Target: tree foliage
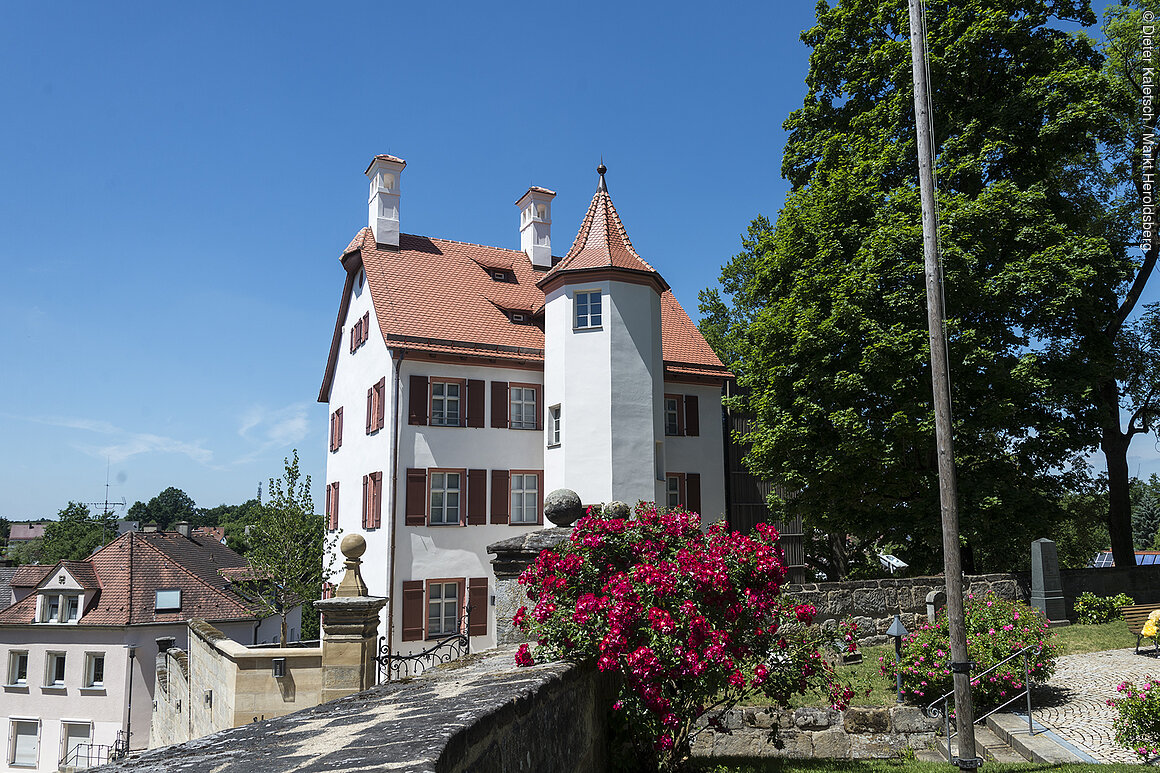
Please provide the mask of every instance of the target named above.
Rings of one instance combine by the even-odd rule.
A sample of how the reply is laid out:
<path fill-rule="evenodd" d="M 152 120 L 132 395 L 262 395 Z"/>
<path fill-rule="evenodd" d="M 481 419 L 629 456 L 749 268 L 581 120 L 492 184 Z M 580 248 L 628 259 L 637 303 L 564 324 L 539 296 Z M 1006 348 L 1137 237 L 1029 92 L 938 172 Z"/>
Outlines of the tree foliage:
<path fill-rule="evenodd" d="M 172 486 L 165 489 L 155 496 L 147 503 L 137 501 L 129 508 L 128 519 L 139 521 L 142 525 L 155 522 L 160 530 L 173 530 L 176 524 L 184 521 L 196 525 L 210 525 L 200 523 L 201 512 L 197 507 L 195 501 L 183 490 Z"/>
<path fill-rule="evenodd" d="M 53 564 L 61 560 L 84 560 L 97 549 L 115 538 L 117 534 L 117 517 L 111 512 L 93 514 L 86 505 L 71 501 L 58 513 L 58 519 L 47 524 L 39 553 L 40 563 Z"/>
<path fill-rule="evenodd" d="M 258 519 L 248 533 L 249 550 L 246 555 L 250 562 L 252 579 L 242 584 L 266 614 L 278 614 L 281 618 L 281 643 L 287 642 L 286 616 L 300 602 L 303 606 L 303 639 L 317 638 L 318 622 L 312 603 L 321 597 L 322 584 L 334 559 L 334 551 L 328 551 L 327 538 L 324 516 L 315 513 L 310 491 L 310 476 L 300 476 L 298 452 L 294 450 L 292 460 L 286 458 L 283 478 L 269 480 L 269 500 L 260 507 Z"/>
<path fill-rule="evenodd" d="M 1029 539 L 1052 534 L 1065 494 L 1086 484 L 1082 454 L 1095 446 L 1090 406 L 1099 363 L 1092 350 L 1134 268 L 1124 253 L 1124 224 L 1112 210 L 1116 193 L 1102 154 L 1121 141 L 1121 116 L 1132 108 L 1103 76 L 1101 55 L 1091 40 L 1052 28 L 1052 20 L 1096 21 L 1086 0 L 975 0 L 926 4 L 942 243 L 962 534 L 968 546 L 967 570 L 1025 564 Z M 845 0 L 833 7 L 819 3 L 817 23 L 801 37 L 812 50 L 804 105 L 789 116 L 782 172 L 792 188 L 775 224 L 758 216 L 720 278 L 725 299 L 716 290 L 702 293 L 703 331 L 751 394 L 746 406 L 757 418 L 748 463 L 755 472 L 780 484 L 771 504 L 775 517 L 801 512 L 808 527 L 901 545 L 899 555 L 917 570 L 937 568 L 940 549 L 938 492 L 906 3 Z"/>

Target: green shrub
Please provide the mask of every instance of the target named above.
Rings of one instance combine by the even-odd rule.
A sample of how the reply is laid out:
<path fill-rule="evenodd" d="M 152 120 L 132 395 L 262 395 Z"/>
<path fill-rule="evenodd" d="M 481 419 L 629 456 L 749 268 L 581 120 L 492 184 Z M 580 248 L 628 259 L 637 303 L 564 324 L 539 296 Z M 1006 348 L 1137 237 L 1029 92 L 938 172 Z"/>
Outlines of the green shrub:
<path fill-rule="evenodd" d="M 1111 597 L 1101 597 L 1088 592 L 1079 595 L 1075 602 L 1076 621 L 1078 624 L 1093 625 L 1111 622 L 1122 619 L 1121 607 L 1135 604 L 1134 600 L 1125 594 L 1121 593 Z"/>
<path fill-rule="evenodd" d="M 1115 707 L 1117 714 L 1113 724 L 1116 742 L 1121 746 L 1132 750 L 1145 761 L 1160 754 L 1160 681 L 1151 680 L 1138 688 L 1130 682 L 1123 682 L 1117 687 L 1118 697 L 1107 701 L 1108 705 Z"/>
<path fill-rule="evenodd" d="M 1041 648 L 1030 660 L 1031 682 L 1046 682 L 1054 671 L 1057 650 L 1053 634 L 1039 613 L 1022 602 L 1006 600 L 989 594 L 981 597 L 969 596 L 964 601 L 968 657 L 978 665 L 971 670 L 973 676 L 984 672 L 1022 647 L 1029 645 Z M 901 666 L 903 697 L 916 704 L 928 704 L 954 688 L 950 668 L 949 629 L 945 608 L 940 613 L 934 625 L 925 623 L 902 640 Z M 995 707 L 1010 699 L 1024 687 L 1024 666 L 1022 658 L 1015 658 L 995 672 L 980 679 L 972 678 L 972 694 L 977 707 Z M 880 657 L 881 672 L 893 681 L 896 673 L 893 657 Z"/>

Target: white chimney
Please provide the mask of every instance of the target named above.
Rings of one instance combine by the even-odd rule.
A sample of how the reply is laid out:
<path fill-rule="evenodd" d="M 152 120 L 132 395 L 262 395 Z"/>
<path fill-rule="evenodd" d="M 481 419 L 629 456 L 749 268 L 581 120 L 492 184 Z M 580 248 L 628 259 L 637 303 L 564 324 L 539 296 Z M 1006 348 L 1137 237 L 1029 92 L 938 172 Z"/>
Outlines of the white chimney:
<path fill-rule="evenodd" d="M 365 172 L 370 181 L 368 205 L 368 225 L 372 230 L 377 243 L 395 248 L 399 248 L 399 224 L 400 184 L 401 174 L 406 165 L 405 160 L 388 155 L 376 155 Z"/>
<path fill-rule="evenodd" d="M 548 189 L 532 186 L 516 203 L 520 211 L 521 249 L 526 253 L 534 266 L 546 268 L 550 268 L 552 264 L 550 233 L 551 225 L 551 203 L 556 193 Z"/>

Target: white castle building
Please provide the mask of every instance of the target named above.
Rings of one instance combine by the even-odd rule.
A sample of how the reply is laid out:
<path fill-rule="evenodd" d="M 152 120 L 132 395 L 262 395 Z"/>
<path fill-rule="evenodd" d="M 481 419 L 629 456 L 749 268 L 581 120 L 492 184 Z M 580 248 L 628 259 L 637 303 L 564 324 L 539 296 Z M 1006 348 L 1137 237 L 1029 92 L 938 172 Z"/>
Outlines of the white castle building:
<path fill-rule="evenodd" d="M 708 522 L 726 513 L 720 391 L 729 375 L 656 270 L 636 253 L 609 195 L 601 164 L 599 185 L 575 239 L 564 257 L 552 257 L 552 191 L 533 186 L 517 201 L 521 250 L 483 246 L 400 232 L 402 159 L 380 154 L 369 164 L 369 223 L 341 254 L 345 284 L 319 399 L 331 409 L 325 500 L 329 529 L 362 534 L 368 543 L 362 571 L 371 594 L 389 597 L 384 628 L 395 654 L 421 650 L 426 641 L 455 631 L 466 604 L 472 605 L 468 625 L 473 651 L 495 645 L 494 578 L 485 546 L 544 526 L 543 494 L 562 487 L 574 490 L 585 504 L 646 500 L 700 511 Z"/>

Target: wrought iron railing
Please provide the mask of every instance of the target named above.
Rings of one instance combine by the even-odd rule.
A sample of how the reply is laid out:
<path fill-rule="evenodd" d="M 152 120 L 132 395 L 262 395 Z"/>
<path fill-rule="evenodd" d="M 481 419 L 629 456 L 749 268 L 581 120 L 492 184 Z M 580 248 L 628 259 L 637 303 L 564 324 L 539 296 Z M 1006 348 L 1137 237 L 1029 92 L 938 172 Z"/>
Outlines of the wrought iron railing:
<path fill-rule="evenodd" d="M 984 722 L 986 718 L 1025 697 L 1029 735 L 1034 735 L 1031 694 L 1030 659 L 1042 652 L 1042 644 L 1024 646 L 1015 651 L 1009 656 L 983 672 L 969 677 L 971 685 L 992 673 L 1005 664 L 1022 656 L 1024 674 L 1023 689 L 1007 700 L 974 720 L 976 724 Z M 947 702 L 955 696 L 953 690 L 931 702 L 924 710 L 924 714 L 933 719 L 943 718 L 944 722 L 944 733 L 946 740 L 946 758 L 957 764 L 957 759 L 951 753 L 951 738 L 958 733 L 950 730 L 950 712 Z"/>
<path fill-rule="evenodd" d="M 377 672 L 377 681 L 381 683 L 418 676 L 428 669 L 443 664 L 449 663 L 470 653 L 470 637 L 468 629 L 468 620 L 472 607 L 467 605 L 457 627 L 457 632 L 435 639 L 432 644 L 420 652 L 400 655 L 392 653 L 385 636 L 379 638 L 379 653 L 375 659 L 378 665 Z"/>
<path fill-rule="evenodd" d="M 75 745 L 59 762 L 59 769 L 75 769 L 99 766 L 125 757 L 128 753 L 128 745 L 123 732 L 118 730 L 116 738 L 113 744 L 102 744 L 80 743 Z"/>

